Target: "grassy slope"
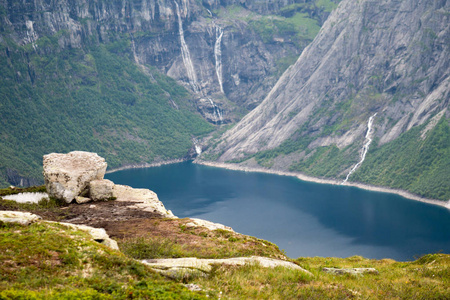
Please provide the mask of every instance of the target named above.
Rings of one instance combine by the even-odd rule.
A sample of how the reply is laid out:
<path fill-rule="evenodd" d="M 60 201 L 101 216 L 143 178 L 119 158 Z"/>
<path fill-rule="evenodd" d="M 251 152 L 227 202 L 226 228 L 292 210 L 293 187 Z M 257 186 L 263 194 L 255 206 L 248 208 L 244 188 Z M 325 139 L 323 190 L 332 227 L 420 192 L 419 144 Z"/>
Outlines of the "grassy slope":
<path fill-rule="evenodd" d="M 206 299 L 201 293 L 190 292 L 181 285 L 167 280 L 135 261 L 118 252 L 112 250 L 89 239 L 85 233 L 69 229 L 63 226 L 52 224 L 34 224 L 28 227 L 14 225 L 0 224 L 0 290 L 0 299 L 148 299 Z"/>
<path fill-rule="evenodd" d="M 90 240 L 85 233 L 54 224 L 38 223 L 28 226 L 0 224 L 0 299 L 195 299 L 214 298 L 231 299 L 292 299 L 357 298 L 384 299 L 388 298 L 403 299 L 445 299 L 450 297 L 450 255 L 434 254 L 425 256 L 414 262 L 397 262 L 390 260 L 371 260 L 360 257 L 340 258 L 299 258 L 294 261 L 313 273 L 313 277 L 298 271 L 281 268 L 269 269 L 256 266 L 235 267 L 219 266 L 209 276 L 184 278 L 184 282 L 196 284 L 203 288 L 203 292 L 196 293 L 190 292 L 179 282 L 165 279 L 139 263 L 118 252 Z M 360 276 L 345 275 L 341 276 L 327 274 L 321 270 L 325 267 L 375 267 L 380 273 Z M 159 257 L 158 253 L 149 251 L 146 258 Z M 154 248 L 155 244 L 149 243 L 147 248 Z"/>
<path fill-rule="evenodd" d="M 130 163 L 150 162 L 156 159 L 170 159 L 183 157 L 192 145 L 191 136 L 197 136 L 211 131 L 212 127 L 197 114 L 188 102 L 189 94 L 173 80 L 151 69 L 152 79 L 138 68 L 130 58 L 128 41 L 126 37 L 109 44 L 94 45 L 87 49 L 72 49 L 57 51 L 56 37 L 52 39 L 45 37 L 37 41 L 39 53 L 35 52 L 30 45 L 20 47 L 11 42 L 0 43 L 0 138 L 0 184 L 5 185 L 7 179 L 3 176 L 6 168 L 18 170 L 21 176 L 36 178 L 40 178 L 42 155 L 51 152 L 66 152 L 76 150 L 94 151 L 105 157 L 111 168 Z M 180 109 L 176 109 L 171 106 L 171 101 L 175 101 Z"/>

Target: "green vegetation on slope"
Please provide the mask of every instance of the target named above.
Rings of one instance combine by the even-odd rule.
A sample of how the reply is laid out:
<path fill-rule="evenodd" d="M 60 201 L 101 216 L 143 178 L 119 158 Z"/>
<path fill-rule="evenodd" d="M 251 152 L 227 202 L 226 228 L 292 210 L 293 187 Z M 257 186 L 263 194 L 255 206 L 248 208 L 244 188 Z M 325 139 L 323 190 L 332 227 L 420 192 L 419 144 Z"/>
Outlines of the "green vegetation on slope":
<path fill-rule="evenodd" d="M 369 184 L 401 189 L 424 197 L 446 201 L 450 199 L 450 137 L 450 128 L 448 120 L 443 116 L 434 128 L 427 133 L 425 140 L 420 137 L 427 124 L 413 128 L 403 134 L 395 140 L 382 146 L 377 146 L 377 139 L 374 140 L 363 164 L 352 175 L 349 180 Z M 349 166 L 356 164 L 359 159 L 358 152 L 363 141 L 354 143 L 341 150 L 334 145 L 311 149 L 307 146 L 315 139 L 307 134 L 307 123 L 290 138 L 286 140 L 278 147 L 249 155 L 239 160 L 229 161 L 231 163 L 237 163 L 254 158 L 259 165 L 270 169 L 278 158 L 295 153 L 298 158 L 289 168 L 290 171 L 299 172 L 312 176 L 344 179 Z M 349 122 L 344 117 L 342 121 L 330 126 L 324 126 L 320 135 L 325 136 L 333 132 L 337 132 Z"/>
<path fill-rule="evenodd" d="M 0 43 L 0 138 L 0 184 L 4 186 L 7 182 L 6 169 L 17 170 L 21 177 L 40 178 L 42 155 L 52 152 L 67 152 L 75 150 L 93 151 L 106 158 L 110 167 L 134 163 L 151 162 L 156 159 L 163 160 L 183 157 L 192 146 L 191 137 L 201 135 L 211 131 L 212 127 L 198 115 L 188 101 L 190 95 L 173 80 L 152 69 L 144 72 L 131 61 L 131 54 L 126 52 L 129 42 L 126 36 L 112 43 L 94 45 L 87 49 L 69 49 L 58 51 L 57 37 L 43 37 L 37 41 L 37 52 L 29 45 L 21 47 L 10 41 Z"/>
<path fill-rule="evenodd" d="M 407 190 L 411 192 L 422 196 L 446 201 L 450 199 L 450 128 L 448 120 L 443 116 L 433 129 L 427 133 L 425 139 L 421 139 L 421 133 L 427 124 L 413 128 L 395 140 L 382 146 L 377 146 L 375 141 L 371 147 L 366 159 L 359 169 L 350 177 L 350 180 L 402 189 Z"/>
<path fill-rule="evenodd" d="M 184 283 L 193 283 L 204 290 L 200 292 L 190 292 L 177 280 L 166 279 L 142 264 L 117 251 L 112 250 L 94 241 L 85 233 L 57 224 L 37 223 L 27 226 L 0 224 L 0 299 L 207 299 L 341 299 L 346 298 L 381 299 L 448 299 L 450 295 L 450 256 L 443 254 L 430 254 L 412 262 L 398 262 L 386 259 L 380 260 L 371 260 L 356 256 L 347 258 L 299 258 L 293 261 L 312 273 L 312 276 L 301 271 L 282 268 L 264 268 L 257 265 L 249 265 L 241 267 L 225 266 L 216 266 L 208 276 L 195 276 L 180 278 Z M 322 270 L 326 267 L 349 268 L 375 268 L 379 273 L 359 275 L 331 275 Z"/>
<path fill-rule="evenodd" d="M 73 230 L 61 225 L 41 223 L 24 226 L 4 224 L 0 223 L 0 289 L 0 299 L 206 299 L 205 293 L 190 292 L 181 284 L 169 281 L 138 262 L 129 258 L 117 251 L 112 250 L 94 241 L 84 232 Z"/>

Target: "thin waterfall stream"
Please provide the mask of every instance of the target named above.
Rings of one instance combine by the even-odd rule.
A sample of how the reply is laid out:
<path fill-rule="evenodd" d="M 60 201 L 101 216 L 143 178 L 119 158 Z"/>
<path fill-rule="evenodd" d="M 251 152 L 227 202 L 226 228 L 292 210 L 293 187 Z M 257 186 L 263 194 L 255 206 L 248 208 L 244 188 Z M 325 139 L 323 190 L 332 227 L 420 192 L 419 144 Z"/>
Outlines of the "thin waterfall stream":
<path fill-rule="evenodd" d="M 363 162 L 364 161 L 370 145 L 372 141 L 372 128 L 374 117 L 375 117 L 377 113 L 376 113 L 370 117 L 368 121 L 367 130 L 365 137 L 365 142 L 362 149 L 361 158 L 359 162 L 353 167 L 347 175 L 345 179 L 341 184 L 345 184 L 348 180 L 351 175 Z"/>
<path fill-rule="evenodd" d="M 186 69 L 189 82 L 195 92 L 197 93 L 200 91 L 199 87 L 197 83 L 197 79 L 193 63 L 191 59 L 190 52 L 185 40 L 183 27 L 180 10 L 178 3 L 174 1 L 176 8 L 176 13 L 178 18 L 179 32 L 181 47 L 182 58 Z M 187 5 L 186 8 L 187 10 Z"/>
<path fill-rule="evenodd" d="M 221 42 L 223 35 L 223 29 L 217 25 L 216 30 L 216 40 L 214 48 L 215 63 L 215 67 L 218 80 L 220 87 L 221 92 L 224 93 L 223 85 L 223 81 L 222 66 Z"/>

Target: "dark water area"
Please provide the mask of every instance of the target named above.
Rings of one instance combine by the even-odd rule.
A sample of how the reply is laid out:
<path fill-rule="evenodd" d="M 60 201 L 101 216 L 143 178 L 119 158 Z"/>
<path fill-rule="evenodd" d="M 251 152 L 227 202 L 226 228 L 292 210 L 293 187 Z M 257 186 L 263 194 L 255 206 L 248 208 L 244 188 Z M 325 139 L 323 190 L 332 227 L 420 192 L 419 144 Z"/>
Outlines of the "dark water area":
<path fill-rule="evenodd" d="M 424 254 L 440 252 L 450 254 L 450 209 L 410 200 L 394 194 L 368 191 L 353 187 L 322 184 L 301 181 L 297 178 L 270 174 L 235 171 L 183 162 L 154 168 L 125 170 L 105 175 L 107 179 L 136 188 L 147 188 L 156 192 L 166 208 L 172 210 L 177 217 L 194 217 L 224 224 L 233 228 L 237 232 L 253 236 L 273 242 L 286 251 L 287 256 L 294 258 L 302 256 L 343 257 L 359 255 L 369 258 L 390 258 L 402 261 L 412 260 Z"/>

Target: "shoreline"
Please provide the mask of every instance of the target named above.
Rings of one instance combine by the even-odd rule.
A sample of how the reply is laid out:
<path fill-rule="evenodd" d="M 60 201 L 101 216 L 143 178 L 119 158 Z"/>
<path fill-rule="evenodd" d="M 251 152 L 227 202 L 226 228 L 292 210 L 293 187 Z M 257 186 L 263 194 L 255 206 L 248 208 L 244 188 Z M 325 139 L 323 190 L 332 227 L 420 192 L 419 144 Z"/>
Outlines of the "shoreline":
<path fill-rule="evenodd" d="M 233 164 L 216 162 L 194 160 L 193 163 L 206 166 L 222 168 L 232 170 L 248 172 L 255 172 L 271 174 L 283 176 L 288 176 L 295 177 L 303 181 L 305 181 L 323 184 L 342 185 L 341 181 L 330 179 L 323 179 L 306 175 L 304 174 L 286 171 L 280 171 L 261 168 L 255 168 L 245 167 Z M 387 193 L 396 194 L 408 199 L 433 205 L 441 206 L 450 210 L 450 200 L 449 202 L 421 197 L 404 190 L 390 188 L 386 187 L 374 186 L 366 184 L 347 181 L 343 186 L 351 186 L 366 190 Z"/>
<path fill-rule="evenodd" d="M 109 170 L 106 171 L 105 174 L 108 174 L 123 170 L 134 169 L 143 168 L 158 167 L 164 165 L 173 164 L 183 162 L 188 160 L 186 159 L 172 159 L 174 160 L 170 160 L 164 161 L 151 163 L 133 164 L 127 165 Z"/>

